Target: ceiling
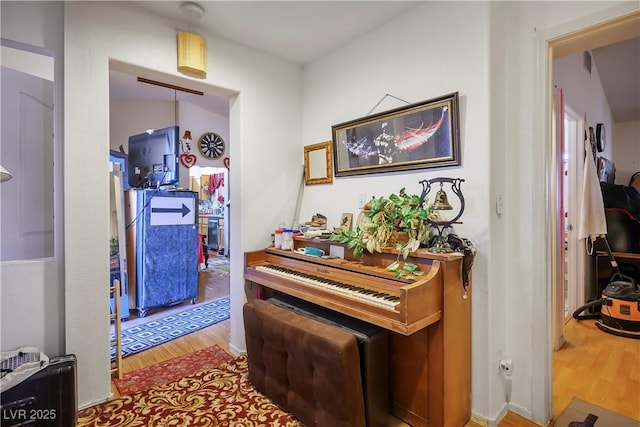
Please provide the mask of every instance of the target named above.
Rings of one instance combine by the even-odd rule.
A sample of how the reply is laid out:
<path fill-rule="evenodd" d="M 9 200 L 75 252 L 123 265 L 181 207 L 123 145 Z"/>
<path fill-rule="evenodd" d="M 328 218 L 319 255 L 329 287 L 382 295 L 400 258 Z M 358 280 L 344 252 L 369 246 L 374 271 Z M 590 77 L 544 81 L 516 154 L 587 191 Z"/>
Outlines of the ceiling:
<path fill-rule="evenodd" d="M 213 34 L 240 44 L 301 64 L 309 63 L 345 43 L 358 37 L 403 13 L 422 1 L 200 1 L 196 3 L 203 9 L 203 15 L 199 18 L 194 13 L 188 13 L 194 8 L 180 8 L 184 5 L 195 5 L 191 2 L 171 1 L 133 1 L 138 6 L 152 11 L 175 21 L 177 28 L 203 34 Z"/>
<path fill-rule="evenodd" d="M 193 2 L 173 1 L 132 1 L 131 4 L 164 17 L 175 23 L 176 30 L 184 30 L 202 34 L 213 34 L 236 43 L 303 65 L 317 59 L 343 44 L 360 36 L 391 19 L 405 12 L 421 1 L 202 1 L 198 2 L 204 12 L 201 17 L 196 16 L 193 8 L 181 8 L 184 4 L 193 5 Z M 164 101 L 171 100 L 186 101 L 218 114 L 228 114 L 228 97 L 207 94 L 200 96 L 138 82 L 135 76 L 124 72 L 110 71 L 110 97 L 114 100 L 128 100 Z"/>
<path fill-rule="evenodd" d="M 213 34 L 236 43 L 303 65 L 310 63 L 346 43 L 359 37 L 410 9 L 423 1 L 201 1 L 196 3 L 176 1 L 132 1 L 134 5 L 162 16 L 174 22 L 177 30 L 184 30 L 204 34 Z M 640 38 L 635 38 L 591 50 L 615 122 L 640 119 Z M 112 99 L 163 100 L 174 99 L 187 101 L 216 112 L 229 110 L 227 97 L 198 96 L 137 82 L 134 76 L 123 73 L 112 72 Z M 180 8 L 187 3 L 191 8 Z"/>
<path fill-rule="evenodd" d="M 603 88 L 606 97 L 612 111 L 614 122 L 621 122 L 633 120 L 640 120 L 640 36 L 613 44 L 597 48 L 591 51 Z"/>

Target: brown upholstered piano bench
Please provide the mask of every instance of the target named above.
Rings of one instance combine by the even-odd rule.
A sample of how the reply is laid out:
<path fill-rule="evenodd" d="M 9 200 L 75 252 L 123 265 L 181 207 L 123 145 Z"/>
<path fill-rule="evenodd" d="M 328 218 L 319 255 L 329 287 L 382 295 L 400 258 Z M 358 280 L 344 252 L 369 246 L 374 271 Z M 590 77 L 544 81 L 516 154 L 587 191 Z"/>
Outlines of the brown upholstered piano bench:
<path fill-rule="evenodd" d="M 332 326 L 347 332 L 355 336 L 360 356 L 361 378 L 363 386 L 363 394 L 365 409 L 365 419 L 367 427 L 388 427 L 396 424 L 398 420 L 390 418 L 390 394 L 388 369 L 389 365 L 388 350 L 389 346 L 388 331 L 380 327 L 374 325 L 315 304 L 286 294 L 280 294 L 268 299 L 267 302 L 286 309 L 295 313 Z"/>
<path fill-rule="evenodd" d="M 249 370 L 249 379 L 256 389 L 267 396 L 275 403 L 298 418 L 306 426 L 337 427 L 365 426 L 364 403 L 361 378 L 360 359 L 356 337 L 337 328 L 297 314 L 261 300 L 254 300 L 244 305 L 243 310 Z"/>

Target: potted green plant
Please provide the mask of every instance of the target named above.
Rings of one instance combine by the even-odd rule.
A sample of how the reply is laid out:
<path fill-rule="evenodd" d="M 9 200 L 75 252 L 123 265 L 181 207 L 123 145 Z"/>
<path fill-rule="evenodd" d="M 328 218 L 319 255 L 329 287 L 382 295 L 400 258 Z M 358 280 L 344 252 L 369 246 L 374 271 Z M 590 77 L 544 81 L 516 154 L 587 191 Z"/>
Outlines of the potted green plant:
<path fill-rule="evenodd" d="M 398 194 L 392 194 L 387 197 L 372 198 L 363 208 L 356 225 L 353 230 L 334 229 L 330 240 L 342 243 L 352 250 L 355 256 L 363 256 L 365 250 L 371 253 L 380 252 L 385 248 L 394 248 L 399 251 L 397 260 L 386 268 L 395 272 L 396 276 L 412 279 L 422 274 L 417 265 L 410 263 L 400 263 L 400 254 L 405 261 L 410 252 L 417 250 L 422 242 L 426 241 L 430 233 L 430 229 L 428 221 L 433 215 L 426 201 L 420 202 L 420 196 L 408 194 L 403 187 Z"/>

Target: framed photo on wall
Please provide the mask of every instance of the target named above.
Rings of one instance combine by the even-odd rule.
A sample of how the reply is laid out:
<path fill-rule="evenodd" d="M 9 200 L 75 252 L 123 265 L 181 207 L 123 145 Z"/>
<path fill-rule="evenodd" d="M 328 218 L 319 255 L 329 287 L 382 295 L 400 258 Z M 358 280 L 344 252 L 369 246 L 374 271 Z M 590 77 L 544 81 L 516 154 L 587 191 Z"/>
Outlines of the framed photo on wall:
<path fill-rule="evenodd" d="M 335 177 L 460 165 L 459 117 L 458 92 L 447 95 L 332 126 Z"/>

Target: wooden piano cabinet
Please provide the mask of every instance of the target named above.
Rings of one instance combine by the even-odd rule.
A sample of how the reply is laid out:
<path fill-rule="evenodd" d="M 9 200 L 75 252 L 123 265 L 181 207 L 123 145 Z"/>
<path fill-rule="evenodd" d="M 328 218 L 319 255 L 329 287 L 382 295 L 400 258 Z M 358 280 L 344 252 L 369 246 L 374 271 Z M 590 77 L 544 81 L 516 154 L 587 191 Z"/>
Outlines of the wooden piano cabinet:
<path fill-rule="evenodd" d="M 462 254 L 434 254 L 422 249 L 410 254 L 407 261 L 419 264 L 425 275 L 413 283 L 393 279 L 393 274 L 384 268 L 397 258 L 397 251 L 387 250 L 380 254 L 367 254 L 362 258 L 354 258 L 345 247 L 345 260 L 326 260 L 268 248 L 264 250 L 245 253 L 245 279 L 276 291 L 286 293 L 381 326 L 390 331 L 389 358 L 391 413 L 395 418 L 412 426 L 431 427 L 463 427 L 471 415 L 471 286 L 464 290 L 462 282 Z M 357 302 L 349 303 L 315 288 L 308 288 L 289 280 L 263 274 L 255 268 L 264 264 L 279 265 L 304 273 L 316 273 L 320 276 L 335 278 L 341 283 L 352 283 L 375 290 L 393 293 L 395 288 L 401 300 L 395 312 L 365 306 Z M 331 245 L 341 245 L 334 242 L 295 238 L 294 249 L 311 246 L 323 249 L 327 254 Z"/>
<path fill-rule="evenodd" d="M 423 329 L 408 336 L 395 333 L 390 334 L 390 349 L 389 362 L 392 413 L 398 418 L 412 425 L 428 425 L 429 411 L 429 392 L 428 388 L 429 380 L 429 365 L 424 362 L 428 359 L 424 356 L 429 354 L 429 344 L 427 328 Z"/>
<path fill-rule="evenodd" d="M 462 427 L 470 419 L 471 413 L 471 288 L 463 289 L 461 274 L 461 260 L 444 263 L 443 282 L 443 303 L 441 320 L 408 336 L 395 333 L 391 334 L 390 360 L 392 409 L 394 415 L 413 426 L 444 427 Z"/>

